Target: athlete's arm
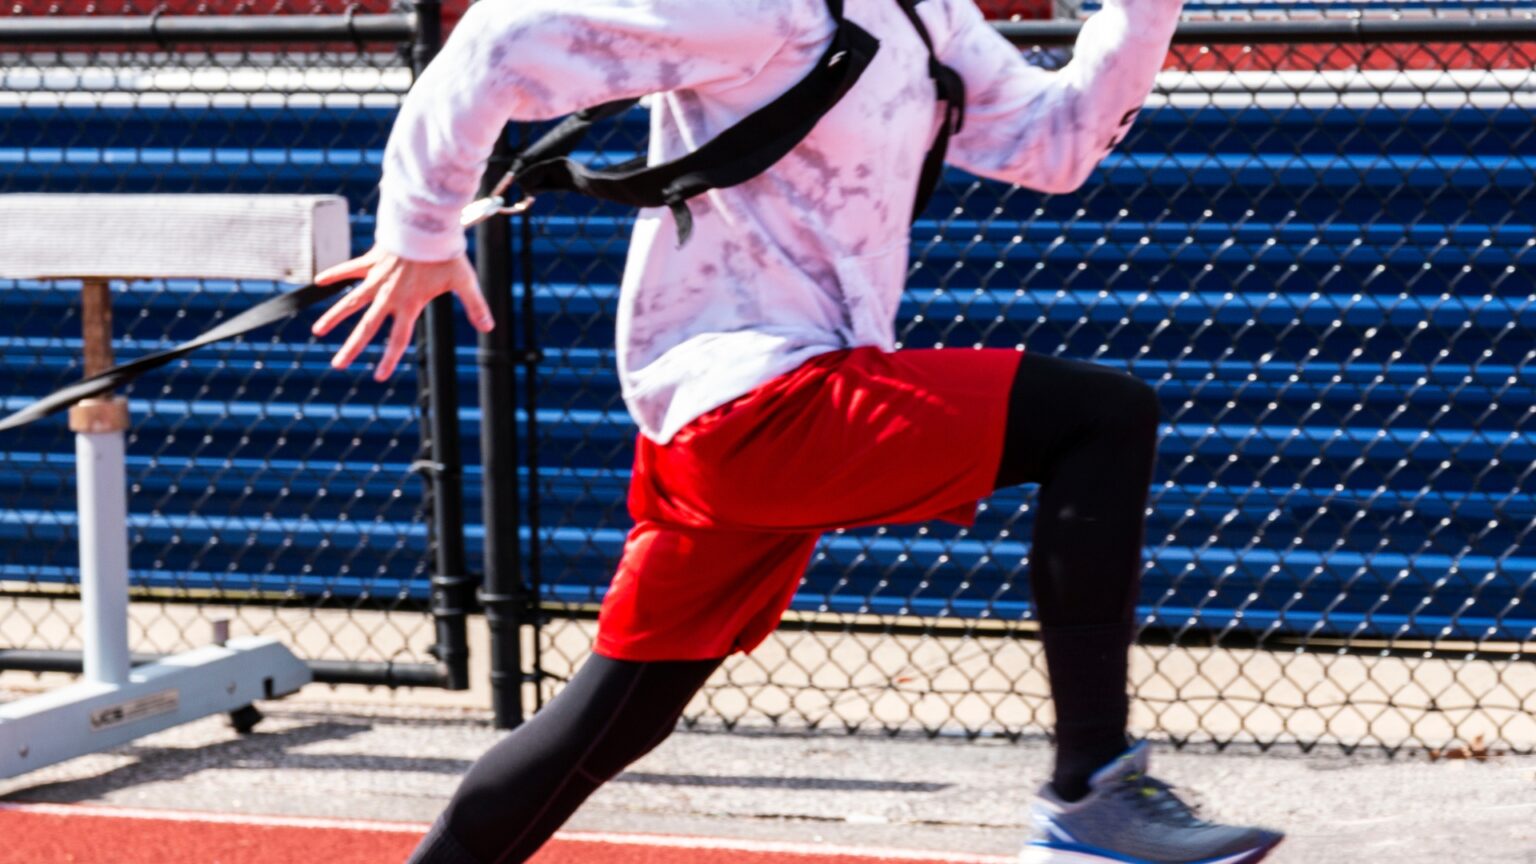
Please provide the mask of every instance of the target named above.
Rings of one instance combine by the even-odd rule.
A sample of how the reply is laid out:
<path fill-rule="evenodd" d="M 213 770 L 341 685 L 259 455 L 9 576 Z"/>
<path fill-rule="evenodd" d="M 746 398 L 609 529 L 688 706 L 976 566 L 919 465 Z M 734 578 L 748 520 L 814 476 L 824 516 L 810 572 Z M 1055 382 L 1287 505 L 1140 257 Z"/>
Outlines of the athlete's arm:
<path fill-rule="evenodd" d="M 460 209 L 474 197 L 490 151 L 507 122 L 550 118 L 609 101 L 674 89 L 725 86 L 755 75 L 796 32 L 795 20 L 813 0 L 784 0 L 767 4 L 754 0 L 481 0 L 470 7 L 441 51 L 406 95 L 386 146 L 373 250 L 325 272 L 316 280 L 323 284 L 358 277 L 364 281 L 317 320 L 313 331 L 321 336 L 358 311 L 367 310 L 332 361 L 336 368 L 348 367 L 389 318 L 392 330 L 374 378 L 387 379 L 407 349 L 416 318 L 432 299 L 450 291 L 464 302 L 472 324 L 482 332 L 492 329 L 492 320 L 465 255 L 465 237 L 458 220 Z"/>
<path fill-rule="evenodd" d="M 1066 193 L 1078 188 L 1107 153 L 1123 138 L 1146 98 L 1163 63 L 1182 5 L 1181 0 L 1104 0 L 1102 9 L 1084 23 L 1069 64 L 1055 72 L 1028 65 L 1015 48 L 986 22 L 971 0 L 950 2 L 952 35 L 939 53 L 942 61 L 959 71 L 967 86 L 968 100 L 965 129 L 952 140 L 947 161 L 974 173 L 1051 193 Z"/>
<path fill-rule="evenodd" d="M 378 217 L 378 244 L 409 259 L 440 260 L 463 252 L 465 244 L 458 213 L 474 196 L 494 141 L 507 122 L 553 118 L 609 101 L 682 88 L 702 89 L 751 78 L 795 33 L 793 17 L 804 14 L 805 0 L 764 3 L 759 0 L 483 0 L 471 5 L 438 56 L 423 73 L 403 103 L 386 148 Z"/>

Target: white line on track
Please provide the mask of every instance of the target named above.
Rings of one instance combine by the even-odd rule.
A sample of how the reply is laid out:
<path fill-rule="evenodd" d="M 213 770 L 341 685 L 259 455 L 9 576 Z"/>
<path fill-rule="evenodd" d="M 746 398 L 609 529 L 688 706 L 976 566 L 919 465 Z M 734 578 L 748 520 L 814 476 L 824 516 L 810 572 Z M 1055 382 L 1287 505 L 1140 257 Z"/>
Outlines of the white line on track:
<path fill-rule="evenodd" d="M 73 816 L 241 825 L 265 827 L 285 827 L 423 834 L 429 826 L 423 823 L 418 823 L 221 813 L 149 808 L 133 808 L 109 806 L 39 803 L 0 803 L 0 813 L 10 812 L 69 817 Z"/>
<path fill-rule="evenodd" d="M 755 840 L 665 835 L 587 832 L 559 832 L 554 838 L 565 842 L 601 845 L 622 845 L 826 857 L 855 857 L 894 861 L 928 861 L 949 864 L 1012 864 L 1016 859 L 1010 856 L 992 856 Z M 45 803 L 0 803 L 0 813 L 10 812 L 68 817 L 72 816 L 277 827 L 364 831 L 420 835 L 430 827 L 423 823 L 221 813 L 164 809 Z"/>

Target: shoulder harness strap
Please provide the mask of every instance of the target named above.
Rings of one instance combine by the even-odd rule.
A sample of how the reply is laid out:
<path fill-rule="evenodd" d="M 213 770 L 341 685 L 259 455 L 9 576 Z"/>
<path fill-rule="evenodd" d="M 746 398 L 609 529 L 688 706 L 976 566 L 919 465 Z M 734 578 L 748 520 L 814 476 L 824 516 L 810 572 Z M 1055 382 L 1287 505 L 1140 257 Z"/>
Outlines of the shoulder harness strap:
<path fill-rule="evenodd" d="M 680 246 L 691 234 L 693 220 L 686 201 L 711 189 L 732 187 L 760 175 L 798 145 L 859 79 L 878 51 L 880 42 L 844 15 L 843 0 L 826 0 L 836 27 L 832 40 L 812 70 L 792 88 L 692 152 L 670 161 L 647 167 L 644 156 L 612 167 L 595 169 L 568 158 L 594 124 L 625 112 L 640 100 L 629 99 L 600 104 L 567 117 L 515 157 L 507 174 L 499 181 L 491 196 L 466 207 L 460 223 L 467 227 L 499 214 L 522 212 L 541 192 L 574 191 L 612 202 L 641 207 L 669 207 L 675 215 Z M 897 0 L 929 50 L 929 72 L 946 107 L 944 123 L 925 160 L 914 219 L 928 201 L 940 175 L 949 138 L 963 124 L 964 86 L 958 74 L 938 62 L 929 33 L 917 16 L 913 0 Z M 523 200 L 508 208 L 502 196 L 515 181 L 523 193 Z"/>
<path fill-rule="evenodd" d="M 923 42 L 929 53 L 928 71 L 935 84 L 937 100 L 944 104 L 944 116 L 936 138 L 926 155 L 920 178 L 912 216 L 914 222 L 925 208 L 937 187 L 941 177 L 951 136 L 963 130 L 966 104 L 966 92 L 963 79 L 956 71 L 939 60 L 930 34 L 915 7 L 924 0 L 896 0 Z"/>

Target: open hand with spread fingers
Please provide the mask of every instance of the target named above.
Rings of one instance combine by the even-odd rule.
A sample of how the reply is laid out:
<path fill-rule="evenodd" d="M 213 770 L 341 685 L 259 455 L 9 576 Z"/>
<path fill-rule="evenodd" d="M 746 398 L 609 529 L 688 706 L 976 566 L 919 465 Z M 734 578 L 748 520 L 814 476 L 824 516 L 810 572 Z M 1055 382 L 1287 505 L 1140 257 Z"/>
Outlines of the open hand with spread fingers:
<path fill-rule="evenodd" d="M 493 317 L 480 290 L 474 270 L 465 255 L 442 261 L 412 261 L 375 247 L 366 254 L 323 271 L 315 280 L 322 285 L 360 277 L 363 281 L 334 304 L 313 324 L 312 333 L 322 337 L 338 324 L 366 307 L 364 314 L 332 361 L 333 368 L 342 369 L 350 365 L 377 333 L 386 318 L 393 319 L 383 355 L 374 370 L 374 379 L 384 381 L 392 374 L 410 344 L 416 320 L 431 300 L 451 291 L 463 303 L 468 319 L 478 332 L 490 332 L 494 326 Z"/>

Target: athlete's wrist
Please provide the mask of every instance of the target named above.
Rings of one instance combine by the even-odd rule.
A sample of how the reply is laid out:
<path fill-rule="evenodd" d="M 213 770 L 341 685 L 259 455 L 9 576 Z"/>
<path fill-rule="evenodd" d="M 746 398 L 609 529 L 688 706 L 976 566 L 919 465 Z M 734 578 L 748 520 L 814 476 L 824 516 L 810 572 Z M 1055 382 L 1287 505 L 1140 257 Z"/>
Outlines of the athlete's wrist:
<path fill-rule="evenodd" d="M 459 226 L 456 216 L 413 207 L 389 195 L 381 193 L 375 224 L 375 245 L 383 250 L 406 260 L 425 262 L 440 262 L 464 255 L 467 250 L 467 243 L 463 229 Z"/>

